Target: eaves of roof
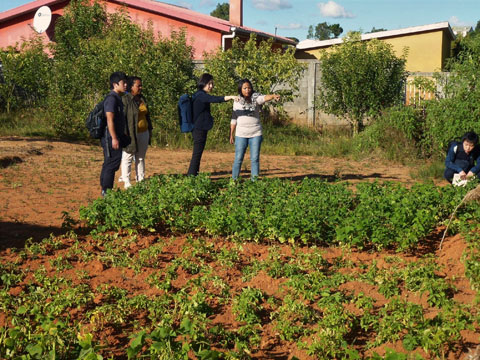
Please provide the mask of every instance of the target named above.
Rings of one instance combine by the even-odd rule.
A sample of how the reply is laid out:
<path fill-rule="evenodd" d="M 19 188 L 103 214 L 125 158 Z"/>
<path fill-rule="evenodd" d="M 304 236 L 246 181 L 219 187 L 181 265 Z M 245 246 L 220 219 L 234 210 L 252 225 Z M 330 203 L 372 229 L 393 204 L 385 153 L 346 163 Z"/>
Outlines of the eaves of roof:
<path fill-rule="evenodd" d="M 36 0 L 38 1 L 33 1 L 15 8 L 2 12 L 0 12 L 0 23 L 7 21 L 19 16 L 30 13 L 34 14 L 36 10 L 42 6 L 50 6 L 66 1 L 64 0 Z"/>
<path fill-rule="evenodd" d="M 392 30 L 363 34 L 361 36 L 361 40 L 379 39 L 396 37 L 434 31 L 439 30 L 447 31 L 453 41 L 455 36 L 448 22 L 441 22 L 432 24 Z M 334 45 L 340 44 L 343 42 L 343 38 L 336 38 L 338 39 L 320 40 L 315 40 L 309 39 L 299 42 L 296 47 L 299 50 L 304 50 L 328 47 Z"/>
<path fill-rule="evenodd" d="M 263 32 L 243 26 L 236 26 L 228 21 L 204 14 L 182 7 L 152 0 L 106 0 L 118 4 L 123 4 L 129 7 L 136 8 L 144 11 L 151 12 L 200 26 L 209 28 L 220 32 L 226 34 L 235 30 L 246 33 L 255 33 L 264 37 L 273 38 L 277 41 L 284 44 L 294 45 L 297 43 L 290 39 Z M 32 13 L 42 6 L 51 6 L 66 0 L 37 0 L 7 11 L 0 13 L 0 23 L 28 13 Z"/>

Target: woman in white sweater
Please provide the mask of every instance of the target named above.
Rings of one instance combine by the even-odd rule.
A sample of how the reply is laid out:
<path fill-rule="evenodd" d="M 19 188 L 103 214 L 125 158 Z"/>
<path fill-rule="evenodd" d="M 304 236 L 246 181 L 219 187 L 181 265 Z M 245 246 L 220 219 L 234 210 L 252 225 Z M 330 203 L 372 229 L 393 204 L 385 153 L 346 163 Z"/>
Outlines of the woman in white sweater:
<path fill-rule="evenodd" d="M 250 146 L 251 172 L 252 181 L 259 176 L 259 161 L 261 144 L 263 139 L 262 134 L 262 128 L 260 120 L 260 109 L 261 105 L 268 101 L 280 99 L 280 95 L 275 94 L 267 95 L 262 95 L 258 93 L 254 93 L 252 83 L 247 79 L 243 79 L 239 81 L 238 88 L 239 98 L 233 104 L 230 137 L 230 143 L 235 145 L 235 158 L 232 170 L 232 178 L 237 179 L 240 173 L 241 167 L 247 147 Z"/>

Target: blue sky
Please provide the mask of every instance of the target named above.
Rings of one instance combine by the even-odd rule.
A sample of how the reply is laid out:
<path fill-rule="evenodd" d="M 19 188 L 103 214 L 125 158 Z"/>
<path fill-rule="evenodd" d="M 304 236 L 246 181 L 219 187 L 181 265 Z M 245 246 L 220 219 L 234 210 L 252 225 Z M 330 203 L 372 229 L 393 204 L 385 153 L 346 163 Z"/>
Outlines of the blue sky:
<path fill-rule="evenodd" d="M 369 32 L 373 27 L 391 30 L 440 22 L 449 21 L 451 26 L 470 26 L 475 27 L 480 17 L 480 0 L 334 0 L 244 0 L 244 25 L 256 29 L 275 34 L 275 28 L 278 36 L 292 36 L 302 40 L 306 38 L 309 25 L 315 25 L 322 22 L 333 24 L 338 23 L 344 30 L 343 35 L 352 30 L 358 31 Z M 166 0 L 166 2 L 186 7 L 202 13 L 208 14 L 216 7 L 217 3 L 228 2 L 228 0 Z M 0 12 L 28 3 L 30 0 L 0 0 Z"/>

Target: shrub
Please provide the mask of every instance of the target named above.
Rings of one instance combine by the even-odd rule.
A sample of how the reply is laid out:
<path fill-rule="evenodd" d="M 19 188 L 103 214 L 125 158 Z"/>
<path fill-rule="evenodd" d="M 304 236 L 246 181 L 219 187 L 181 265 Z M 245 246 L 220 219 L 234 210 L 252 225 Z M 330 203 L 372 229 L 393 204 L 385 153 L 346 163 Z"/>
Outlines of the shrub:
<path fill-rule="evenodd" d="M 280 101 L 269 103 L 269 107 L 273 108 L 277 117 L 285 120 L 286 116 L 282 106 L 285 102 L 292 101 L 298 89 L 299 80 L 305 68 L 294 58 L 295 48 L 290 47 L 285 50 L 273 49 L 273 39 L 259 42 L 253 33 L 245 44 L 237 38 L 233 41 L 232 48 L 225 51 L 219 51 L 205 55 L 205 67 L 202 71 L 210 73 L 215 77 L 215 93 L 219 95 L 237 95 L 237 80 L 244 78 L 248 78 L 254 86 L 255 91 L 265 94 L 278 93 L 282 96 Z M 228 139 L 231 115 L 231 103 L 212 106 L 212 113 L 216 121 L 208 137 L 219 140 Z M 269 118 L 270 113 L 265 111 L 262 115 L 264 121 Z"/>
<path fill-rule="evenodd" d="M 25 107 L 39 106 L 45 104 L 45 98 L 48 87 L 47 82 L 52 64 L 47 55 L 43 50 L 42 41 L 38 36 L 29 41 L 25 42 L 20 45 L 12 46 L 0 52 L 1 73 L 0 74 L 0 109 L 10 113 L 10 111 Z"/>
<path fill-rule="evenodd" d="M 130 20 L 124 11 L 108 15 L 98 2 L 91 6 L 84 1 L 74 1 L 66 10 L 58 29 L 58 42 L 51 47 L 56 59 L 49 91 L 49 105 L 57 133 L 62 136 L 81 137 L 87 135 L 83 121 L 90 110 L 109 90 L 108 78 L 113 71 L 123 71 L 128 74 L 143 77 L 144 91 L 154 123 L 154 137 L 158 142 L 161 138 L 161 132 L 171 130 L 176 124 L 176 102 L 179 94 L 192 85 L 193 72 L 192 49 L 187 43 L 184 31 L 172 32 L 168 39 L 160 35 L 156 38 L 151 27 L 144 29 Z"/>
<path fill-rule="evenodd" d="M 358 34 L 352 34 L 340 45 L 333 47 L 332 51 L 325 51 L 321 57 L 321 84 L 316 102 L 316 106 L 329 114 L 343 117 L 351 123 L 354 134 L 358 134 L 363 126 L 364 117 L 377 117 L 383 109 L 398 103 L 402 100 L 403 86 L 406 77 L 405 66 L 405 54 L 399 58 L 394 54 L 391 45 L 377 40 L 361 41 Z"/>
<path fill-rule="evenodd" d="M 425 144 L 430 147 L 434 153 L 444 156 L 445 149 L 449 141 L 462 135 L 467 131 L 473 130 L 480 133 L 480 109 L 478 105 L 480 102 L 480 81 L 478 74 L 480 71 L 480 36 L 468 36 L 461 41 L 461 50 L 457 57 L 453 62 L 449 64 L 451 71 L 450 76 L 443 78 L 444 82 L 443 86 L 445 98 L 436 101 L 428 102 L 426 109 L 427 114 L 425 132 Z"/>
<path fill-rule="evenodd" d="M 375 119 L 359 136 L 354 139 L 355 144 L 358 149 L 363 152 L 370 152 L 380 148 L 387 159 L 399 161 L 415 158 L 425 155 L 426 149 L 423 148 L 424 131 L 425 123 L 423 111 L 415 108 L 401 105 L 386 109 L 381 116 Z"/>

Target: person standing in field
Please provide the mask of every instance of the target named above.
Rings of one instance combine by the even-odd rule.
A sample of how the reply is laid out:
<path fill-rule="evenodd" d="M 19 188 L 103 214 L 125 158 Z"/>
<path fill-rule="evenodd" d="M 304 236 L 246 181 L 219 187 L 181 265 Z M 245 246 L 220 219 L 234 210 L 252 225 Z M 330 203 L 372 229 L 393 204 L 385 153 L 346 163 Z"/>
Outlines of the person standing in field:
<path fill-rule="evenodd" d="M 204 72 L 197 83 L 197 91 L 193 96 L 193 116 L 194 128 L 192 134 L 194 143 L 192 156 L 187 174 L 188 175 L 198 175 L 201 159 L 206 143 L 208 131 L 213 127 L 213 118 L 211 114 L 210 105 L 212 103 L 220 103 L 231 100 L 235 100 L 236 96 L 216 96 L 210 95 L 214 86 L 213 75 Z"/>
<path fill-rule="evenodd" d="M 125 73 L 121 72 L 113 72 L 110 77 L 110 87 L 111 91 L 104 100 L 104 110 L 107 121 L 107 127 L 105 131 L 105 135 L 100 139 L 104 154 L 104 163 L 103 163 L 100 177 L 101 191 L 102 196 L 105 196 L 107 190 L 113 188 L 115 173 L 119 168 L 122 156 L 122 148 L 129 144 L 129 137 L 125 133 L 125 127 L 124 108 L 121 96 L 125 93 L 127 85 L 127 78 Z"/>
<path fill-rule="evenodd" d="M 252 84 L 249 79 L 241 79 L 238 84 L 239 99 L 233 103 L 233 106 L 230 134 L 230 143 L 235 145 L 235 157 L 232 172 L 232 178 L 237 179 L 240 173 L 241 167 L 247 147 L 250 146 L 251 174 L 252 181 L 259 176 L 260 150 L 263 139 L 260 117 L 260 108 L 263 103 L 273 100 L 279 101 L 280 95 L 276 94 L 264 95 L 254 92 Z"/>
<path fill-rule="evenodd" d="M 133 75 L 127 79 L 127 92 L 122 98 L 128 133 L 131 139 L 131 143 L 123 149 L 121 164 L 121 176 L 119 181 L 123 182 L 126 190 L 131 186 L 130 178 L 132 161 L 135 160 L 136 182 L 142 181 L 145 177 L 145 158 L 148 146 L 150 144 L 152 135 L 152 125 L 145 99 L 142 94 L 142 79 Z"/>

